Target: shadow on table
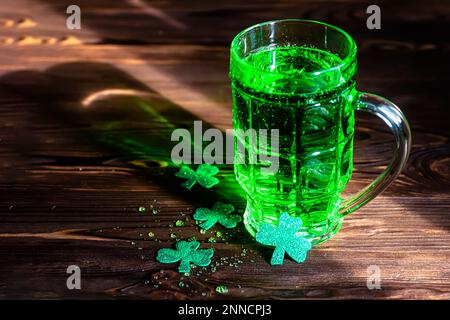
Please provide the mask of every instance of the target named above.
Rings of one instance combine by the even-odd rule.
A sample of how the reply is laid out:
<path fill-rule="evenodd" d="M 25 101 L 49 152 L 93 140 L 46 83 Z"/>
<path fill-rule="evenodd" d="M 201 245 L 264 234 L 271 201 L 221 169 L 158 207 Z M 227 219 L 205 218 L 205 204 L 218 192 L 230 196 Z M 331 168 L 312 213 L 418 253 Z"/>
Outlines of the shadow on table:
<path fill-rule="evenodd" d="M 109 64 L 78 62 L 56 65 L 42 72 L 34 71 L 21 71 L 8 74 L 0 78 L 0 84 L 3 93 L 19 97 L 25 101 L 19 108 L 28 108 L 25 112 L 26 119 L 21 119 L 20 131 L 15 133 L 17 140 L 15 150 L 29 163 L 78 166 L 89 165 L 97 166 L 115 165 L 133 169 L 135 174 L 149 183 L 156 183 L 174 195 L 188 200 L 195 205 L 210 206 L 217 201 L 224 201 L 242 205 L 243 200 L 241 191 L 234 179 L 232 165 L 220 165 L 219 184 L 211 189 L 206 189 L 196 185 L 190 191 L 179 186 L 184 180 L 174 176 L 178 169 L 171 161 L 171 149 L 179 142 L 171 140 L 171 134 L 175 128 L 185 128 L 192 133 L 194 120 L 202 120 L 203 130 L 214 127 L 206 121 L 199 119 L 184 109 L 176 105 L 121 70 Z M 42 153 L 45 137 L 40 137 L 41 131 L 53 128 L 60 128 L 74 132 L 75 140 L 67 143 L 67 148 L 72 143 L 81 148 L 98 151 L 101 156 L 66 156 L 46 151 Z"/>

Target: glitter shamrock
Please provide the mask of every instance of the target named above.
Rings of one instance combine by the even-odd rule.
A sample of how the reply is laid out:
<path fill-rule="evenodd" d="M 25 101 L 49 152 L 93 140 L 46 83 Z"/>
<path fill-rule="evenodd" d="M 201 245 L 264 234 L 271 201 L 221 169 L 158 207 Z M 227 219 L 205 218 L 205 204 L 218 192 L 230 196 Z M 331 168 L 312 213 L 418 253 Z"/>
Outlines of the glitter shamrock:
<path fill-rule="evenodd" d="M 200 164 L 195 172 L 187 166 L 182 166 L 179 171 L 174 175 L 180 178 L 186 179 L 188 180 L 184 182 L 180 185 L 190 190 L 197 182 L 202 186 L 206 188 L 210 188 L 219 183 L 218 179 L 213 176 L 218 173 L 219 169 L 215 166 L 208 164 Z"/>
<path fill-rule="evenodd" d="M 199 249 L 200 243 L 196 241 L 177 241 L 176 244 L 176 250 L 168 248 L 163 248 L 158 251 L 156 259 L 161 263 L 172 263 L 180 261 L 180 264 L 178 269 L 180 273 L 189 273 L 191 268 L 191 263 L 198 266 L 207 266 L 211 263 L 211 259 L 214 253 L 214 249 L 211 248 L 207 249 Z"/>
<path fill-rule="evenodd" d="M 218 223 L 227 228 L 233 228 L 243 219 L 237 215 L 230 215 L 230 213 L 234 211 L 233 205 L 229 204 L 225 204 L 221 202 L 216 202 L 212 210 L 205 208 L 198 208 L 194 215 L 194 219 L 201 221 L 203 221 L 200 225 L 201 229 L 207 230 L 211 228 L 214 224 Z"/>
<path fill-rule="evenodd" d="M 227 294 L 229 291 L 228 287 L 224 285 L 220 285 L 216 287 L 215 291 L 220 294 Z"/>
<path fill-rule="evenodd" d="M 269 223 L 263 224 L 256 235 L 256 239 L 259 243 L 275 247 L 271 260 L 271 265 L 279 265 L 283 264 L 285 252 L 295 261 L 299 263 L 304 261 L 308 252 L 311 248 L 310 242 L 306 239 L 296 234 L 302 225 L 301 219 L 292 217 L 287 213 L 283 212 L 279 219 L 278 226 L 276 227 Z"/>

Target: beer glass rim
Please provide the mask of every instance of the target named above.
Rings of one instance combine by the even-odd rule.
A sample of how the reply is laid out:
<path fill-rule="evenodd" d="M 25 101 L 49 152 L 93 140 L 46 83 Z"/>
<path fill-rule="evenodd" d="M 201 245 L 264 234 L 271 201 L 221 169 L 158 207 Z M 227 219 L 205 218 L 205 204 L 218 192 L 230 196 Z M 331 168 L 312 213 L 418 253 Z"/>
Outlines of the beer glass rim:
<path fill-rule="evenodd" d="M 347 32 L 340 28 L 327 23 L 313 20 L 303 19 L 282 19 L 278 20 L 272 20 L 263 22 L 249 27 L 238 33 L 233 39 L 231 43 L 231 59 L 235 60 L 235 61 L 256 73 L 263 74 L 271 74 L 288 75 L 287 73 L 276 71 L 267 71 L 257 68 L 245 61 L 239 53 L 239 40 L 248 33 L 256 29 L 272 24 L 294 23 L 321 26 L 334 31 L 342 35 L 349 45 L 347 53 L 340 63 L 331 67 L 322 69 L 319 71 L 312 71 L 302 73 L 304 74 L 310 74 L 316 76 L 329 72 L 333 72 L 337 70 L 344 70 L 354 62 L 356 58 L 357 46 L 354 40 Z"/>

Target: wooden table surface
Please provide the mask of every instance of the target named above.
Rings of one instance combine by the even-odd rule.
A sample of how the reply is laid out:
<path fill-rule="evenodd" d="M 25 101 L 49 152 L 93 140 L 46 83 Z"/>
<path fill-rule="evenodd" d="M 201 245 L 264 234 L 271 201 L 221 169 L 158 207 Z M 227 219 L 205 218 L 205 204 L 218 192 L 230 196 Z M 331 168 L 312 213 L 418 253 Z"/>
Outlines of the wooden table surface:
<path fill-rule="evenodd" d="M 382 30 L 367 30 L 365 10 L 372 1 L 196 1 L 179 0 L 77 1 L 82 13 L 81 30 L 67 30 L 65 8 L 74 1 L 0 0 L 0 299 L 45 298 L 231 299 L 240 298 L 362 298 L 366 299 L 397 298 L 450 299 L 450 164 L 448 87 L 450 78 L 448 33 L 450 6 L 444 1 L 378 1 L 382 11 Z M 231 128 L 231 97 L 228 76 L 229 42 L 237 32 L 258 22 L 278 18 L 305 18 L 325 21 L 344 28 L 356 39 L 359 47 L 358 89 L 385 96 L 399 105 L 409 119 L 413 134 L 413 146 L 407 168 L 386 192 L 346 219 L 340 232 L 331 240 L 313 249 L 304 264 L 297 264 L 288 258 L 283 266 L 272 267 L 269 263 L 271 250 L 257 245 L 241 226 L 229 233 L 229 239 L 212 243 L 208 241 L 220 227 L 201 235 L 191 216 L 196 208 L 210 205 L 219 200 L 231 203 L 242 213 L 245 201 L 235 182 L 231 166 L 221 166 L 220 185 L 208 191 L 197 186 L 189 192 L 179 186 L 182 181 L 174 176 L 176 169 L 170 162 L 170 134 L 175 127 L 191 127 L 196 119 L 204 120 L 204 127 Z M 392 156 L 393 138 L 380 120 L 358 114 L 354 174 L 347 190 L 349 194 L 357 191 L 376 177 Z M 171 233 L 182 239 L 194 236 L 206 247 L 215 247 L 214 268 L 194 269 L 190 277 L 177 274 L 175 265 L 162 265 L 155 260 L 156 250 L 174 245 Z M 85 101 L 96 92 L 111 89 L 124 93 L 138 91 L 146 94 L 141 98 L 128 95 L 107 97 L 87 106 Z M 81 290 L 68 290 L 66 268 L 77 264 L 81 270 Z M 371 265 L 379 266 L 381 273 L 381 290 L 369 290 L 366 285 Z M 229 289 L 228 294 L 216 294 L 215 287 L 225 284 Z M 178 219 L 187 221 L 184 227 L 173 226 Z M 138 207 L 146 207 L 146 212 L 140 213 Z"/>

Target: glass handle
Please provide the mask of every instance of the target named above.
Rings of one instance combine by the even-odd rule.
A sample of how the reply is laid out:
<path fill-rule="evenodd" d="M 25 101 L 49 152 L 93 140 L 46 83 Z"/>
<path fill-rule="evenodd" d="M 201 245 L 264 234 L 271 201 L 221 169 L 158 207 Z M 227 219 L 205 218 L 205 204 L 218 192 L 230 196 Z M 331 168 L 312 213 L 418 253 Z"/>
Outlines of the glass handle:
<path fill-rule="evenodd" d="M 411 134 L 409 125 L 405 117 L 399 108 L 395 104 L 388 100 L 375 94 L 365 93 L 360 93 L 358 105 L 356 109 L 368 112 L 379 117 L 388 125 L 395 137 L 396 145 L 392 161 L 384 171 L 369 185 L 357 194 L 345 200 L 342 204 L 339 210 L 339 214 L 346 215 L 355 211 L 373 199 L 388 187 L 398 175 L 405 165 L 410 152 L 411 142 Z"/>

